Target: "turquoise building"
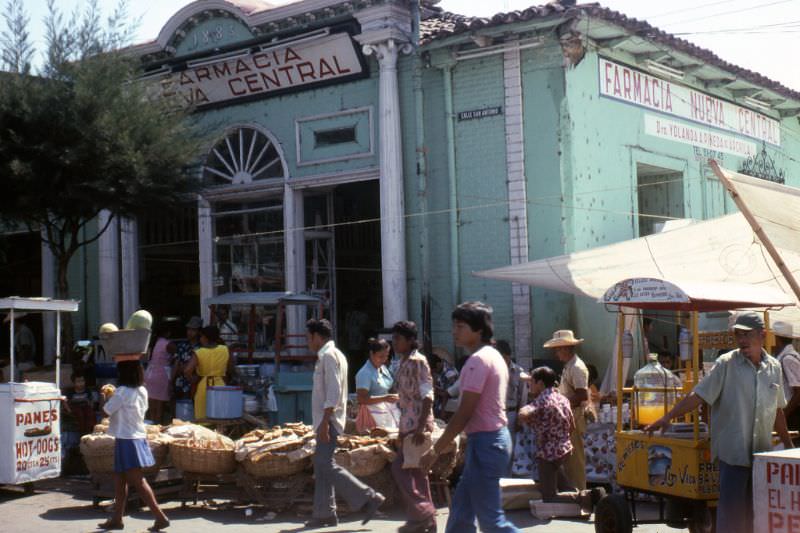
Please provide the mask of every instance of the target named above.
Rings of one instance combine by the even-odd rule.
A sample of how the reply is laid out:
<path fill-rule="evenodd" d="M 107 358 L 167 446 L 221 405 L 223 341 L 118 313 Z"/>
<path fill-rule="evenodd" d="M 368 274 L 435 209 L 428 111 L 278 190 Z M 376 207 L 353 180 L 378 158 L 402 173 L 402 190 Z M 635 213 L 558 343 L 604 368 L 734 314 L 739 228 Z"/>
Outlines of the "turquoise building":
<path fill-rule="evenodd" d="M 800 94 L 645 23 L 593 4 L 579 5 L 566 0 L 482 20 L 444 12 L 433 3 L 396 0 L 304 0 L 276 7 L 253 0 L 197 0 L 174 14 L 154 41 L 133 47 L 146 66 L 145 80 L 165 96 L 194 106 L 208 143 L 196 170 L 205 187 L 195 204 L 157 217 L 119 221 L 73 265 L 72 286 L 84 304 L 77 331 L 87 336 L 103 321 L 119 322 L 132 310 L 143 306 L 158 315 L 210 314 L 201 302 L 224 292 L 278 291 L 313 292 L 327 300 L 340 344 L 350 351 L 363 350 L 364 336 L 407 316 L 421 324 L 433 344 L 450 347 L 450 311 L 460 300 L 483 300 L 494 306 L 497 337 L 510 339 L 520 360 L 543 357 L 542 343 L 556 329 L 571 328 L 587 340 L 582 354 L 603 368 L 613 336 L 613 320 L 595 303 L 571 296 L 475 277 L 472 272 L 581 250 L 653 233 L 668 219 L 707 219 L 735 210 L 707 165 L 710 157 L 733 169 L 747 169 L 764 160 L 775 164 L 769 177 L 800 187 Z M 39 277 L 43 294 L 52 293 L 52 261 L 44 250 Z"/>

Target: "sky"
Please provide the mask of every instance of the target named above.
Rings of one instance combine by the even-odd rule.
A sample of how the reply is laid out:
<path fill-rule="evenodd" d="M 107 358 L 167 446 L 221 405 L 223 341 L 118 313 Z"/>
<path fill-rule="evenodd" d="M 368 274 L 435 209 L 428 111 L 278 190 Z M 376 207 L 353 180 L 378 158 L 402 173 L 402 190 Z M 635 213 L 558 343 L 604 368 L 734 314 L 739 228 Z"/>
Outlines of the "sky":
<path fill-rule="evenodd" d="M 635 0 L 600 0 L 600 4 L 635 18 L 644 19 L 657 27 L 712 51 L 721 58 L 736 65 L 758 72 L 795 90 L 800 91 L 800 69 L 794 56 L 800 48 L 800 0 L 673 0 L 666 2 Z M 153 40 L 170 17 L 191 0 L 129 0 L 131 16 L 140 18 L 136 42 Z M 472 16 L 489 16 L 497 12 L 523 9 L 532 5 L 544 4 L 547 0 L 442 0 L 440 6 L 449 11 Z M 46 0 L 22 0 L 31 19 L 31 34 L 38 48 L 43 48 L 43 18 L 46 13 Z M 84 0 L 56 0 L 61 9 L 69 10 L 84 4 Z M 110 13 L 117 0 L 97 0 L 104 13 Z M 272 0 L 272 4 L 284 4 L 288 1 Z"/>

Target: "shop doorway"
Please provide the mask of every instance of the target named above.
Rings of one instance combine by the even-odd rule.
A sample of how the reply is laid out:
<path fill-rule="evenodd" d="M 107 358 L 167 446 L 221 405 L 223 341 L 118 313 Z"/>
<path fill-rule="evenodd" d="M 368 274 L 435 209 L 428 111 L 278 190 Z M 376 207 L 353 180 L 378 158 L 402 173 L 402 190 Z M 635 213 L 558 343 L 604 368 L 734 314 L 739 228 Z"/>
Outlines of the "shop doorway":
<path fill-rule="evenodd" d="M 199 297 L 198 240 L 197 233 L 198 223 L 196 206 L 186 205 L 175 209 L 168 213 L 159 212 L 146 214 L 138 219 L 139 237 L 140 277 L 139 294 L 141 308 L 149 310 L 157 319 L 174 316 L 179 317 L 184 322 L 191 316 L 199 314 Z"/>
<path fill-rule="evenodd" d="M 658 232 L 666 220 L 684 217 L 684 182 L 682 172 L 637 162 L 638 224 L 639 238 Z"/>
<path fill-rule="evenodd" d="M 35 297 L 42 295 L 41 267 L 41 256 L 42 242 L 39 234 L 34 232 L 8 233 L 0 236 L 0 297 L 14 296 Z M 33 333 L 35 344 L 33 359 L 37 365 L 43 365 L 42 322 L 40 313 L 31 313 L 20 319 L 19 323 L 24 325 Z M 6 359 L 9 351 L 10 325 L 6 322 L 1 322 L 4 316 L 0 315 L 0 359 Z"/>
<path fill-rule="evenodd" d="M 382 301 L 380 239 L 380 206 L 378 181 L 367 181 L 336 186 L 332 189 L 307 193 L 304 199 L 305 255 L 306 286 L 308 291 L 326 298 L 330 303 L 330 318 L 335 328 L 336 340 L 348 357 L 352 374 L 358 370 L 366 359 L 366 339 L 378 333 L 382 326 Z"/>
<path fill-rule="evenodd" d="M 366 338 L 377 335 L 383 324 L 382 280 L 381 273 L 380 203 L 378 180 L 339 185 L 334 191 L 333 201 L 334 219 L 336 223 L 334 248 L 336 267 L 335 283 L 337 288 L 336 315 L 340 341 L 348 350 L 353 374 L 359 370 L 367 357 Z"/>

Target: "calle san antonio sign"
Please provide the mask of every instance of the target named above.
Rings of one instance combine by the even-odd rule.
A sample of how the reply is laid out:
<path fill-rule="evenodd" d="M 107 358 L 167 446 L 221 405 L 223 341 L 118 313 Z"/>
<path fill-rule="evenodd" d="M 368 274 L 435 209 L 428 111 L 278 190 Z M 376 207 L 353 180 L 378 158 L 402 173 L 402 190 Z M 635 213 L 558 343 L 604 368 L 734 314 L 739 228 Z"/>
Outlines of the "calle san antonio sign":
<path fill-rule="evenodd" d="M 217 59 L 211 58 L 206 61 L 190 62 L 185 70 L 170 73 L 158 79 L 161 97 L 176 99 L 180 105 L 203 107 L 237 99 L 286 91 L 302 87 L 361 74 L 364 69 L 348 33 L 336 33 L 318 38 L 304 39 L 272 47 L 263 46 L 259 51 L 246 51 Z"/>

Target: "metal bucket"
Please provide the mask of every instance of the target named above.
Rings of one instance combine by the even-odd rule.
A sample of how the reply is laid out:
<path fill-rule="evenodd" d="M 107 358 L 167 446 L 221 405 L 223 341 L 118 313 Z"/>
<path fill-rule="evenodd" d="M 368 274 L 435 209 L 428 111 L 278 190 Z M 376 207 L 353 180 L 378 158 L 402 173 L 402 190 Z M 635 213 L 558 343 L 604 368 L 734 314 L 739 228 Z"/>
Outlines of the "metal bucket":
<path fill-rule="evenodd" d="M 175 412 L 175 418 L 184 421 L 194 421 L 194 407 L 192 399 L 182 399 L 176 401 Z"/>
<path fill-rule="evenodd" d="M 259 413 L 260 409 L 260 402 L 256 394 L 249 393 L 245 393 L 243 397 L 244 402 L 243 407 L 244 412 L 251 414 Z"/>
<path fill-rule="evenodd" d="M 206 403 L 206 417 L 210 419 L 227 419 L 240 418 L 243 411 L 243 391 L 242 387 L 234 386 L 211 386 L 207 388 Z"/>

